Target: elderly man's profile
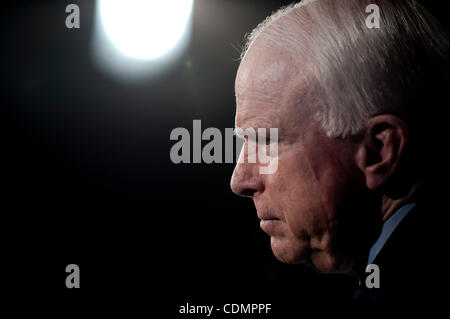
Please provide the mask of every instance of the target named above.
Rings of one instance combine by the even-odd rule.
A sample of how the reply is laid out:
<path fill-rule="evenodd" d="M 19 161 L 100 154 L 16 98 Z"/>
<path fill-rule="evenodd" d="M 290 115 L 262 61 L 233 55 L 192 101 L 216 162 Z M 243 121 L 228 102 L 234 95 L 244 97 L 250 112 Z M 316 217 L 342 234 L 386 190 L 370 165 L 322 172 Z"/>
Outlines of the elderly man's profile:
<path fill-rule="evenodd" d="M 288 263 L 305 263 L 320 272 L 352 274 L 361 280 L 361 284 L 354 298 L 385 300 L 399 298 L 420 298 L 435 281 L 432 277 L 439 267 L 443 247 L 442 234 L 438 227 L 445 210 L 439 205 L 438 184 L 446 164 L 441 150 L 447 145 L 445 125 L 441 115 L 448 106 L 448 33 L 428 11 L 413 0 L 306 0 L 281 9 L 269 17 L 249 34 L 235 82 L 237 109 L 235 127 L 240 128 L 278 128 L 278 170 L 272 174 L 260 174 L 258 164 L 245 161 L 251 141 L 246 138 L 241 155 L 242 160 L 237 164 L 231 180 L 231 188 L 235 193 L 253 199 L 262 228 L 270 237 L 271 249 L 278 260 Z M 380 289 L 370 289 L 364 286 L 365 269 L 369 263 L 379 266 L 381 278 Z M 379 27 L 367 27 L 368 5 L 376 5 L 379 9 Z"/>

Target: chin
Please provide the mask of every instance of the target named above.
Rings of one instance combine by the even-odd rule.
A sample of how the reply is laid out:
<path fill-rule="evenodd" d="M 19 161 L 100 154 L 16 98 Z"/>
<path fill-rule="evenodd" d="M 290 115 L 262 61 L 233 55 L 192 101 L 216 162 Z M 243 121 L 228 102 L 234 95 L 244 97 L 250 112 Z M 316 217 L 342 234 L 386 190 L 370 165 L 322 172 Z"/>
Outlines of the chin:
<path fill-rule="evenodd" d="M 284 238 L 271 237 L 271 246 L 274 256 L 281 262 L 289 264 L 304 264 L 316 271 L 320 273 L 340 273 L 351 274 L 353 271 L 354 261 L 339 255 L 333 254 L 320 250 L 311 250 L 307 244 L 307 242 L 291 242 Z"/>
<path fill-rule="evenodd" d="M 289 242 L 287 239 L 283 238 L 271 237 L 271 248 L 274 255 L 278 260 L 284 263 L 291 264 L 296 264 L 303 263 L 308 264 L 309 259 L 308 252 L 309 249 L 305 243 L 298 242 L 294 243 Z"/>

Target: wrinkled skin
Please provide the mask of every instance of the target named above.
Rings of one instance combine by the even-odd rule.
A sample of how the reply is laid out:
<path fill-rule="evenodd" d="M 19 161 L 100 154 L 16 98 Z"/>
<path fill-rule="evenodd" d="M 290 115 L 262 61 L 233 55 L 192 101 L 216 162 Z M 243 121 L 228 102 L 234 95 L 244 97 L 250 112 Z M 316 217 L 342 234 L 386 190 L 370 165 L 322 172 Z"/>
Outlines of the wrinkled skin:
<path fill-rule="evenodd" d="M 255 42 L 248 50 L 239 68 L 235 85 L 237 103 L 236 128 L 278 128 L 278 170 L 273 174 L 260 174 L 260 163 L 249 163 L 245 161 L 250 141 L 246 140 L 241 155 L 243 162 L 237 164 L 231 180 L 231 188 L 236 193 L 253 199 L 262 228 L 270 237 L 272 251 L 279 260 L 289 263 L 305 263 L 322 272 L 333 272 L 352 273 L 359 263 L 363 264 L 371 244 L 376 238 L 381 226 L 380 206 L 382 195 L 367 188 L 365 173 L 358 167 L 357 158 L 360 142 L 327 137 L 323 129 L 312 120 L 311 105 L 305 105 L 299 97 L 309 87 L 303 82 L 307 75 L 298 60 L 295 64 L 290 54 L 261 40 Z"/>

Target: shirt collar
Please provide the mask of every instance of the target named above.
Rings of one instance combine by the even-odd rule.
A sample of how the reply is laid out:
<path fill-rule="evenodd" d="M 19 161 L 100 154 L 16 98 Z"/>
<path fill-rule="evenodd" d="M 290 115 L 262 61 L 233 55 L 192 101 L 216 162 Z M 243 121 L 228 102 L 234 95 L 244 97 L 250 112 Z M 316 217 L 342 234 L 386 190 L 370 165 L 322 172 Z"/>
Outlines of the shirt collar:
<path fill-rule="evenodd" d="M 383 225 L 381 233 L 379 237 L 375 243 L 371 248 L 369 253 L 368 264 L 372 264 L 375 259 L 389 238 L 393 232 L 404 218 L 410 211 L 414 207 L 416 203 L 409 203 L 404 205 L 393 214 Z"/>

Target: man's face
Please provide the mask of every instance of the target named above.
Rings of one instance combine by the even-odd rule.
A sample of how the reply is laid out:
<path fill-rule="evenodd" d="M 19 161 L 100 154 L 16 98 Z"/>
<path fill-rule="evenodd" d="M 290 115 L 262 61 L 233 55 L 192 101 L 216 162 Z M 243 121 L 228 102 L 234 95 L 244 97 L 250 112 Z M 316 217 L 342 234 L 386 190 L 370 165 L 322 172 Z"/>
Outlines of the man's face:
<path fill-rule="evenodd" d="M 302 73 L 301 65 L 295 65 L 289 55 L 281 50 L 262 44 L 251 46 L 239 68 L 236 80 L 236 92 L 237 104 L 236 127 L 244 130 L 248 128 L 278 128 L 278 170 L 272 174 L 260 174 L 260 163 L 248 163 L 247 159 L 250 140 L 246 140 L 241 155 L 241 161 L 237 164 L 230 185 L 236 194 L 253 197 L 262 230 L 271 236 L 271 246 L 275 255 L 279 260 L 290 263 L 302 262 L 311 265 L 318 270 L 326 272 L 350 272 L 354 266 L 355 256 L 367 249 L 376 232 L 374 220 L 377 215 L 376 204 L 373 213 L 369 211 L 371 196 L 364 187 L 364 177 L 355 165 L 355 144 L 349 141 L 327 137 L 323 130 L 312 121 L 311 105 L 304 105 L 303 90 L 309 90 L 302 79 L 309 75 Z"/>

